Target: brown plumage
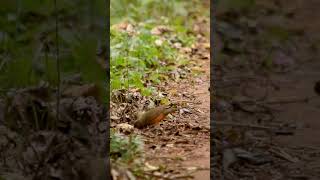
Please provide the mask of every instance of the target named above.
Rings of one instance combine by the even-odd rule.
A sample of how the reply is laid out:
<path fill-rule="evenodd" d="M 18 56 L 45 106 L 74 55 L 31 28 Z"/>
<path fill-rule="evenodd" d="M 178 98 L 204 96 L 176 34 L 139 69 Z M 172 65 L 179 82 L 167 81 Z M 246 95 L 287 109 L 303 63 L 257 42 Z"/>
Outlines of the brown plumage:
<path fill-rule="evenodd" d="M 137 121 L 134 122 L 134 126 L 138 128 L 142 128 L 147 127 L 147 126 L 156 124 L 163 120 L 168 114 L 173 112 L 177 110 L 176 109 L 175 107 L 165 106 L 161 106 L 154 108 L 143 113 L 138 114 L 138 118 Z"/>

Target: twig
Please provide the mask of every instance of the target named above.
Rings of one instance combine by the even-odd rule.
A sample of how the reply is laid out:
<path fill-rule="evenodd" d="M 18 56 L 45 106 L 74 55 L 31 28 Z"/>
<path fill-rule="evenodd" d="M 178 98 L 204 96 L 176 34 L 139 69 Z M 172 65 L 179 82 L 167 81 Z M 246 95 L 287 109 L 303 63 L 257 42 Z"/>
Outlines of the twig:
<path fill-rule="evenodd" d="M 278 151 L 277 151 L 274 149 L 270 149 L 270 153 L 271 152 L 280 157 L 284 159 L 293 163 L 295 163 L 299 161 L 297 158 L 293 157 L 289 154 L 282 150 L 278 148 Z"/>
<path fill-rule="evenodd" d="M 183 179 L 191 178 L 195 177 L 189 174 L 183 175 L 178 175 L 170 177 L 167 177 L 163 175 L 159 175 L 147 172 L 144 172 L 144 174 L 158 178 L 160 178 L 168 180 Z"/>
<path fill-rule="evenodd" d="M 307 103 L 309 100 L 309 99 L 307 96 L 306 98 L 294 99 L 281 100 L 277 100 L 269 101 L 265 102 L 265 104 L 285 104 L 296 103 L 303 102 Z"/>
<path fill-rule="evenodd" d="M 188 174 L 186 175 L 177 175 L 170 178 L 174 179 L 183 179 L 190 178 L 194 178 L 194 176 Z"/>
<path fill-rule="evenodd" d="M 216 122 L 211 122 L 215 125 L 220 126 L 235 126 L 254 129 L 271 130 L 275 130 L 274 129 L 273 127 L 262 126 L 256 125 L 243 124 L 231 122 L 218 122 L 214 121 Z"/>
<path fill-rule="evenodd" d="M 216 147 L 217 149 L 222 150 L 235 148 L 239 147 L 243 147 L 247 145 L 251 145 L 251 143 L 247 142 L 241 142 L 243 143 L 232 144 L 222 145 L 222 147 Z"/>
<path fill-rule="evenodd" d="M 261 104 L 288 104 L 292 103 L 307 102 L 309 101 L 310 97 L 306 97 L 304 98 L 297 98 L 287 99 L 279 100 L 281 99 L 276 100 L 262 101 L 252 101 L 248 100 L 244 101 L 238 101 L 238 103 L 244 103 Z"/>
<path fill-rule="evenodd" d="M 146 172 L 142 172 L 145 174 L 149 176 L 153 176 L 153 177 L 165 179 L 170 180 L 174 180 L 172 178 L 166 177 L 162 175 L 157 175 L 152 173 Z"/>
<path fill-rule="evenodd" d="M 196 104 L 201 104 L 201 102 L 192 101 L 184 100 L 173 100 L 175 101 L 171 101 L 171 103 L 176 104 L 183 103 Z"/>

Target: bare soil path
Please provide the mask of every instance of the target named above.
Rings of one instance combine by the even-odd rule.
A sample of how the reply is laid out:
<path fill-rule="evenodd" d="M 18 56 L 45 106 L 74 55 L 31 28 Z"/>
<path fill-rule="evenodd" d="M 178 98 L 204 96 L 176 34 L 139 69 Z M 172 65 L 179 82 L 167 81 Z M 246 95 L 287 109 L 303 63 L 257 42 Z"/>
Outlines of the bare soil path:
<path fill-rule="evenodd" d="M 210 51 L 209 38 L 204 35 L 199 35 L 196 43 L 190 55 L 192 65 L 191 72 L 196 72 L 198 75 L 189 74 L 186 78 L 176 82 L 168 82 L 163 91 L 168 92 L 170 101 L 178 103 L 179 108 L 179 112 L 174 113 L 166 118 L 159 126 L 145 130 L 144 134 L 153 134 L 153 136 L 145 137 L 146 143 L 147 161 L 156 166 L 166 166 L 166 172 L 177 174 L 176 178 L 204 180 L 210 179 L 210 94 L 208 89 L 210 84 Z M 209 26 L 209 19 L 204 20 L 208 28 Z M 155 141 L 157 145 L 155 146 Z"/>

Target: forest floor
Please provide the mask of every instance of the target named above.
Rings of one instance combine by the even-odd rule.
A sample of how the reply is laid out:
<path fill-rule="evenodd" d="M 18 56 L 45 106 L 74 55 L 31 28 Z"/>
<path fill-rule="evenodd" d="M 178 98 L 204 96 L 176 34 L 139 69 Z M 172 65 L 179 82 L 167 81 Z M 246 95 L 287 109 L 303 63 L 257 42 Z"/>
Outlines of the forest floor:
<path fill-rule="evenodd" d="M 259 11 L 244 13 L 240 15 L 235 12 L 217 14 L 218 25 L 226 24 L 239 29 L 229 28 L 229 32 L 218 31 L 218 52 L 227 54 L 228 61 L 217 62 L 214 70 L 215 74 L 215 117 L 217 121 L 216 136 L 212 138 L 217 149 L 224 147 L 211 158 L 215 168 L 213 172 L 216 178 L 235 179 L 285 179 L 289 180 L 304 179 L 320 179 L 320 157 L 319 124 L 320 111 L 319 107 L 320 99 L 314 90 L 315 83 L 319 80 L 320 75 L 319 46 L 319 23 L 315 21 L 320 15 L 314 8 L 320 5 L 318 1 L 303 1 L 297 0 L 288 4 L 284 1 L 275 1 L 271 2 L 259 1 Z M 268 40 L 272 41 L 269 47 L 267 46 Z M 239 54 L 238 49 L 245 53 Z"/>
<path fill-rule="evenodd" d="M 153 136 L 146 137 L 146 144 L 147 160 L 154 164 L 167 164 L 168 166 L 167 170 L 178 174 L 175 178 L 180 177 L 187 180 L 189 176 L 193 178 L 201 180 L 210 179 L 210 94 L 209 90 L 210 80 L 210 52 L 209 37 L 203 36 L 199 34 L 195 45 L 196 53 L 191 56 L 191 62 L 193 65 L 192 69 L 198 69 L 200 73 L 196 76 L 190 75 L 185 79 L 178 82 L 168 82 L 164 87 L 165 87 L 164 91 L 169 93 L 171 101 L 180 103 L 180 108 L 178 112 L 172 114 L 173 116 L 160 124 L 160 126 L 146 130 L 144 133 L 148 134 L 153 134 Z M 205 19 L 203 26 L 207 28 L 204 29 L 208 35 L 209 25 L 209 20 Z M 160 134 L 154 134 L 154 132 L 158 132 L 161 128 Z"/>
<path fill-rule="evenodd" d="M 195 13 L 192 26 L 191 24 L 192 29 L 184 28 L 191 32 L 190 36 L 195 37 L 194 41 L 191 46 L 183 46 L 178 42 L 171 45 L 178 50 L 178 56 L 183 56 L 188 63 L 177 66 L 167 76 L 172 77 L 165 81 L 161 81 L 157 86 L 158 95 L 149 96 L 143 96 L 135 89 L 130 89 L 123 91 L 114 91 L 111 101 L 111 128 L 118 130 L 123 133 L 139 135 L 144 143 L 144 171 L 140 178 L 169 179 L 197 179 L 201 180 L 210 179 L 210 94 L 209 90 L 210 80 L 210 40 L 209 42 L 210 21 L 209 17 L 204 14 Z M 136 118 L 135 114 L 140 111 L 162 104 L 164 100 L 176 105 L 178 107 L 177 111 L 167 116 L 160 124 L 142 129 L 132 128 L 133 122 Z M 159 33 L 159 37 L 163 38 L 164 41 L 168 41 L 168 35 Z M 130 101 L 130 97 L 134 97 L 135 101 Z M 174 63 L 179 62 L 176 58 Z M 126 113 L 126 117 L 122 116 Z M 209 1 L 204 2 L 209 3 Z"/>
<path fill-rule="evenodd" d="M 195 22 L 194 26 L 198 34 L 195 42 L 191 48 L 179 48 L 179 52 L 188 57 L 189 64 L 184 67 L 190 70 L 184 78 L 174 79 L 162 82 L 157 86 L 160 92 L 165 92 L 165 98 L 178 106 L 178 110 L 170 115 L 158 125 L 152 126 L 142 129 L 122 128 L 130 126 L 134 120 L 134 115 L 139 109 L 143 109 L 147 106 L 155 106 L 159 101 L 155 98 L 142 97 L 141 95 L 133 90 L 129 90 L 129 95 L 118 91 L 117 97 L 124 96 L 126 100 L 122 101 L 127 105 L 127 108 L 121 108 L 120 103 L 113 101 L 111 105 L 111 127 L 121 130 L 119 132 L 129 131 L 134 134 L 140 135 L 144 143 L 144 154 L 147 171 L 151 171 L 147 176 L 159 179 L 163 178 L 178 179 L 210 179 L 210 94 L 209 90 L 210 80 L 210 47 L 208 33 L 209 35 L 209 17 L 201 17 Z M 130 120 L 121 118 L 122 112 L 127 112 Z M 137 98 L 136 102 L 129 103 L 128 97 L 133 96 Z"/>

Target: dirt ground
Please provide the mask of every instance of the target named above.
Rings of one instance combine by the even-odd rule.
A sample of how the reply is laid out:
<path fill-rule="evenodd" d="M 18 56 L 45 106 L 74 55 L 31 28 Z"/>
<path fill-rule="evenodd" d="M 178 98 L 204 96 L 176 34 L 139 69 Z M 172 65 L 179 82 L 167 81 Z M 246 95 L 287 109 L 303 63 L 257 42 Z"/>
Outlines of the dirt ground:
<path fill-rule="evenodd" d="M 144 131 L 143 134 L 155 134 L 154 131 L 159 131 L 160 136 L 146 137 L 146 143 L 147 161 L 157 166 L 166 165 L 168 172 L 175 174 L 177 179 L 192 179 L 203 180 L 210 179 L 210 94 L 209 90 L 210 80 L 210 53 L 209 38 L 205 36 L 199 36 L 195 48 L 197 52 L 191 56 L 192 69 L 199 71 L 199 75 L 189 75 L 187 78 L 177 82 L 169 82 L 162 91 L 169 92 L 170 100 L 179 104 L 179 111 L 170 116 L 158 126 Z M 209 18 L 205 22 L 207 27 L 209 27 Z M 156 148 L 153 142 L 157 142 L 158 146 Z M 206 32 L 210 29 L 206 27 Z"/>
<path fill-rule="evenodd" d="M 232 145 L 228 149 L 234 150 L 231 154 L 224 149 L 220 154 L 222 159 L 218 160 L 212 156 L 212 160 L 230 165 L 229 167 L 215 172 L 218 179 L 223 176 L 227 179 L 304 179 L 320 179 L 320 135 L 319 129 L 320 125 L 319 119 L 320 115 L 320 97 L 314 92 L 314 86 L 320 76 L 320 65 L 318 48 L 310 48 L 311 44 L 318 46 L 319 31 L 320 25 L 318 21 L 320 14 L 316 9 L 320 6 L 320 1 L 308 1 L 296 0 L 289 3 L 285 1 L 276 1 L 282 12 L 274 11 L 276 15 L 286 12 L 291 12 L 288 26 L 305 31 L 299 41 L 294 43 L 297 49 L 293 50 L 286 46 L 278 47 L 278 51 L 287 51 L 286 55 L 280 57 L 281 61 L 289 60 L 291 62 L 284 65 L 290 70 L 278 72 L 265 71 L 254 65 L 247 69 L 246 65 L 238 65 L 234 61 L 218 67 L 216 88 L 217 100 L 214 105 L 217 110 L 216 119 L 220 122 L 231 122 L 225 129 L 219 126 L 216 132 L 224 132 L 224 137 L 217 137 Z M 245 158 L 234 152 L 236 148 L 248 151 Z M 271 132 L 266 132 L 268 126 L 277 129 Z M 266 17 L 257 17 L 257 22 L 262 20 Z M 259 158 L 252 154 L 260 153 Z M 261 164 L 253 163 L 260 159 Z M 232 159 L 235 153 L 238 159 Z M 288 38 L 296 38 L 292 36 Z"/>
<path fill-rule="evenodd" d="M 174 179 L 190 179 L 203 180 L 210 179 L 210 94 L 209 90 L 210 82 L 210 47 L 209 40 L 210 22 L 209 17 L 199 17 L 194 24 L 194 31 L 198 33 L 196 42 L 192 48 L 187 53 L 190 59 L 191 64 L 190 68 L 191 72 L 198 72 L 195 74 L 191 73 L 184 79 L 174 82 L 175 81 L 166 82 L 159 86 L 163 87 L 162 91 L 168 93 L 168 97 L 170 101 L 178 105 L 178 111 L 169 116 L 162 122 L 158 126 L 145 129 L 140 133 L 144 136 L 145 143 L 146 161 L 151 164 L 158 167 L 164 166 L 166 167 L 163 173 L 176 174 L 170 178 Z M 204 2 L 209 3 L 209 1 Z"/>

